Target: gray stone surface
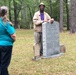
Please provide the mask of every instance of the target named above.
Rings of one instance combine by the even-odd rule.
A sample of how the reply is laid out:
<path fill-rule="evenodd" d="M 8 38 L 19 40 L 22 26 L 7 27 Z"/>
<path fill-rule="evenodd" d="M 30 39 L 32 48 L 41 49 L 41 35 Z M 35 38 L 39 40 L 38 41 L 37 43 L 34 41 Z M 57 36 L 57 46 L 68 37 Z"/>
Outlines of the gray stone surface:
<path fill-rule="evenodd" d="M 47 23 L 43 23 L 42 26 L 42 35 L 43 39 L 42 37 L 43 41 L 43 57 L 46 58 L 57 56 L 58 56 L 62 55 L 60 53 L 60 49 L 59 36 L 59 23 L 55 21 L 53 24 Z"/>

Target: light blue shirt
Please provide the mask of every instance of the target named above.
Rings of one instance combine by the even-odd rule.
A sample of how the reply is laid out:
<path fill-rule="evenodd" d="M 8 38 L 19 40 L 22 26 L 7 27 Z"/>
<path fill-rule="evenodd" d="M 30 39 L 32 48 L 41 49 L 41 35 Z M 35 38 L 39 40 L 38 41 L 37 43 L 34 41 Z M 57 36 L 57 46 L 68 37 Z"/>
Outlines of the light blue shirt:
<path fill-rule="evenodd" d="M 12 27 L 8 21 L 5 25 L 4 22 L 3 23 L 2 18 L 0 18 L 0 46 L 13 46 L 13 44 L 14 40 L 12 39 L 10 35 L 14 34 L 15 32 L 15 30 L 13 26 Z"/>

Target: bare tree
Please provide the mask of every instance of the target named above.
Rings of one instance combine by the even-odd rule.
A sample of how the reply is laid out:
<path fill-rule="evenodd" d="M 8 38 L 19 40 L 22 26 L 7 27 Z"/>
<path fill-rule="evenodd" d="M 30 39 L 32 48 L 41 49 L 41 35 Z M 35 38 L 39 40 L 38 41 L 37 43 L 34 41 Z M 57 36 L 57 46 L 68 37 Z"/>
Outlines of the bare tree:
<path fill-rule="evenodd" d="M 70 24 L 71 24 L 70 27 L 70 32 L 72 33 L 76 33 L 76 0 L 70 0 L 71 2 L 71 13 Z"/>
<path fill-rule="evenodd" d="M 63 29 L 63 0 L 60 0 L 60 30 L 62 33 Z"/>
<path fill-rule="evenodd" d="M 11 0 L 9 0 L 9 18 L 11 22 Z"/>
<path fill-rule="evenodd" d="M 50 4 L 50 10 L 52 16 L 52 0 L 49 0 Z"/>
<path fill-rule="evenodd" d="M 15 28 L 18 28 L 17 23 L 17 10 L 16 5 L 17 5 L 15 1 L 16 0 L 13 0 L 14 10 L 14 19 L 15 23 L 14 21 L 15 25 Z"/>
<path fill-rule="evenodd" d="M 66 7 L 67 19 L 67 30 L 71 29 L 69 27 L 69 11 L 68 4 L 68 0 L 66 0 Z"/>

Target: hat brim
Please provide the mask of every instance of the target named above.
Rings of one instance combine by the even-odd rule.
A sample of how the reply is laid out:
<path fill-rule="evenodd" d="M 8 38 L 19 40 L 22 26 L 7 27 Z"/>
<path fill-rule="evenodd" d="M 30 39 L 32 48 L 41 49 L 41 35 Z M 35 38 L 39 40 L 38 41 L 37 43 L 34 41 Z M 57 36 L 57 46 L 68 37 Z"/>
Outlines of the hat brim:
<path fill-rule="evenodd" d="M 40 5 L 38 6 L 40 7 L 42 5 L 45 7 L 46 6 L 42 4 Z"/>

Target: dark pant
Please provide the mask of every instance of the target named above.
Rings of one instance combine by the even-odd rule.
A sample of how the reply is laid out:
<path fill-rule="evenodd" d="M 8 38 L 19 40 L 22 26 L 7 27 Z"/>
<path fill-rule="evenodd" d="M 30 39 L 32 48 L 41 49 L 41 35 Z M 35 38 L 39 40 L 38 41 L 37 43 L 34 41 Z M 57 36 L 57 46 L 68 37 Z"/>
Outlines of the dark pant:
<path fill-rule="evenodd" d="M 9 75 L 8 72 L 8 67 L 10 63 L 12 52 L 12 46 L 0 46 L 0 72 L 1 74 L 0 75 Z"/>
<path fill-rule="evenodd" d="M 43 55 L 43 49 L 42 38 L 42 33 L 38 33 L 40 34 L 40 39 L 41 45 L 40 52 L 40 56 Z"/>

